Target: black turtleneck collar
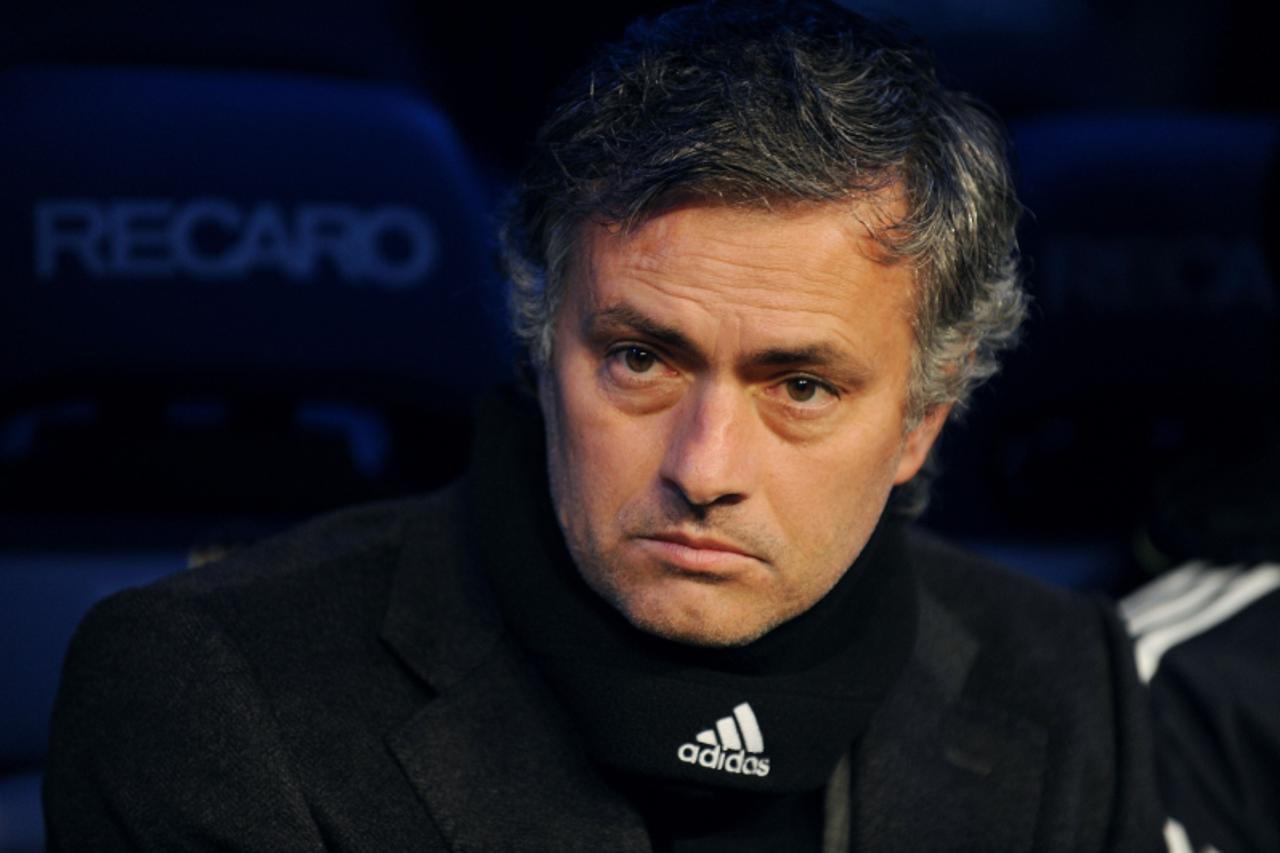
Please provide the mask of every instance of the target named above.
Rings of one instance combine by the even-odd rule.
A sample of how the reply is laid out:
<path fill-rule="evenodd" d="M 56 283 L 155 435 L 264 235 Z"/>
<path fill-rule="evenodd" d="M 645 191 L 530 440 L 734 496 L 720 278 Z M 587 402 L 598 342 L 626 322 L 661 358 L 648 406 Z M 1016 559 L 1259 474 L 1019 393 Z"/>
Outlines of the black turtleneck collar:
<path fill-rule="evenodd" d="M 916 611 L 912 580 L 900 550 L 898 525 L 883 518 L 863 552 L 828 595 L 804 613 L 746 646 L 724 649 L 700 648 L 664 640 L 638 630 L 587 586 L 571 561 L 550 502 L 542 421 L 534 401 L 513 391 L 493 399 L 481 414 L 470 476 L 470 517 L 481 562 L 489 572 L 508 628 L 560 695 L 598 761 L 617 772 L 684 785 L 773 793 L 814 790 L 825 783 L 838 757 L 848 750 L 906 663 L 914 639 Z M 763 749 L 726 760 L 733 744 L 720 743 L 711 755 L 708 734 L 731 719 L 745 726 L 735 709 L 748 704 L 763 738 Z"/>

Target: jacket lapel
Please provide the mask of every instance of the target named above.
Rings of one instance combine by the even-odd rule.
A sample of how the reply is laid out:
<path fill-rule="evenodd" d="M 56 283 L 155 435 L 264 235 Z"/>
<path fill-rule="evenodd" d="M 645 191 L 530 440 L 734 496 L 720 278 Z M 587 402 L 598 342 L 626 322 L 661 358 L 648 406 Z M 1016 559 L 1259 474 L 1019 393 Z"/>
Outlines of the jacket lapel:
<path fill-rule="evenodd" d="M 642 819 L 597 773 L 552 697 L 522 657 L 504 638 L 496 607 L 480 572 L 468 570 L 472 563 L 458 531 L 463 531 L 456 492 L 440 498 L 448 504 L 443 512 L 425 512 L 404 538 L 406 543 L 382 633 L 383 639 L 413 672 L 428 683 L 436 695 L 386 742 L 450 847 L 455 850 L 491 850 L 495 849 L 648 851 L 650 847 Z"/>
<path fill-rule="evenodd" d="M 881 708 L 854 754 L 851 830 L 855 840 L 854 850 L 907 851 L 918 850 L 922 839 L 945 839 L 947 849 L 1019 851 L 1032 849 L 1042 791 L 1048 733 L 1041 727 L 989 705 L 980 705 L 962 698 L 962 689 L 979 650 L 973 638 L 939 603 L 922 594 L 916 656 L 889 699 Z"/>
<path fill-rule="evenodd" d="M 649 850 L 647 835 L 640 817 L 600 778 L 549 699 L 531 678 L 517 655 L 503 648 L 469 677 L 430 702 L 388 741 L 391 749 L 453 850 L 527 849 L 532 850 Z"/>

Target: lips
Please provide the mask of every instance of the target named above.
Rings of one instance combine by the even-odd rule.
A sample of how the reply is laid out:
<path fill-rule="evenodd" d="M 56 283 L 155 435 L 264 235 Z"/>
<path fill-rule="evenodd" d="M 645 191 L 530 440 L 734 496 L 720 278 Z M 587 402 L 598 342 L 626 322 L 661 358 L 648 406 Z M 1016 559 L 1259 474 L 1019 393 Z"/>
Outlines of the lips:
<path fill-rule="evenodd" d="M 679 532 L 669 532 L 656 534 L 645 538 L 672 543 L 694 549 L 725 552 L 745 556 L 754 556 L 737 545 L 711 537 L 703 537 L 690 535 Z"/>
<path fill-rule="evenodd" d="M 638 544 L 661 562 L 686 572 L 719 575 L 742 567 L 745 562 L 758 562 L 759 558 L 743 548 L 731 542 L 713 537 L 700 536 L 675 531 L 658 533 L 637 537 Z"/>

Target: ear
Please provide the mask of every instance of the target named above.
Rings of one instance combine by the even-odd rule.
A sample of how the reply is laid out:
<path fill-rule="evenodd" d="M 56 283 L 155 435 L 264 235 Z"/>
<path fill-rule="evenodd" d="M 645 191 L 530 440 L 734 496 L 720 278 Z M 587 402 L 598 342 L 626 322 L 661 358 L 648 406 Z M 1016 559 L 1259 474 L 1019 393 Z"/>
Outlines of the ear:
<path fill-rule="evenodd" d="M 951 403 L 936 406 L 927 412 L 917 425 L 905 435 L 894 480 L 896 486 L 908 481 L 919 471 L 948 417 L 952 407 Z"/>

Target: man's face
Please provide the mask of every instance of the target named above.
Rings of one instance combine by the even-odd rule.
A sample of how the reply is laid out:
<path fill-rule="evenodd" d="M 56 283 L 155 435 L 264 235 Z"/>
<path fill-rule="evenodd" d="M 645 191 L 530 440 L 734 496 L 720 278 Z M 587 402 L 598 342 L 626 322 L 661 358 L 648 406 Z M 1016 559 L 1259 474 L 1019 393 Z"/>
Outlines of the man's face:
<path fill-rule="evenodd" d="M 915 474 L 945 418 L 946 410 L 935 411 L 906 433 L 905 410 L 912 349 L 913 273 L 907 264 L 884 265 L 862 221 L 875 221 L 871 208 L 849 204 L 774 211 L 752 211 L 709 205 L 684 206 L 655 217 L 628 236 L 599 225 L 584 226 L 555 323 L 555 354 L 540 380 L 553 502 L 573 558 L 585 581 L 638 628 L 674 640 L 703 645 L 735 645 L 749 642 L 809 608 L 830 590 L 864 547 L 894 486 Z"/>

